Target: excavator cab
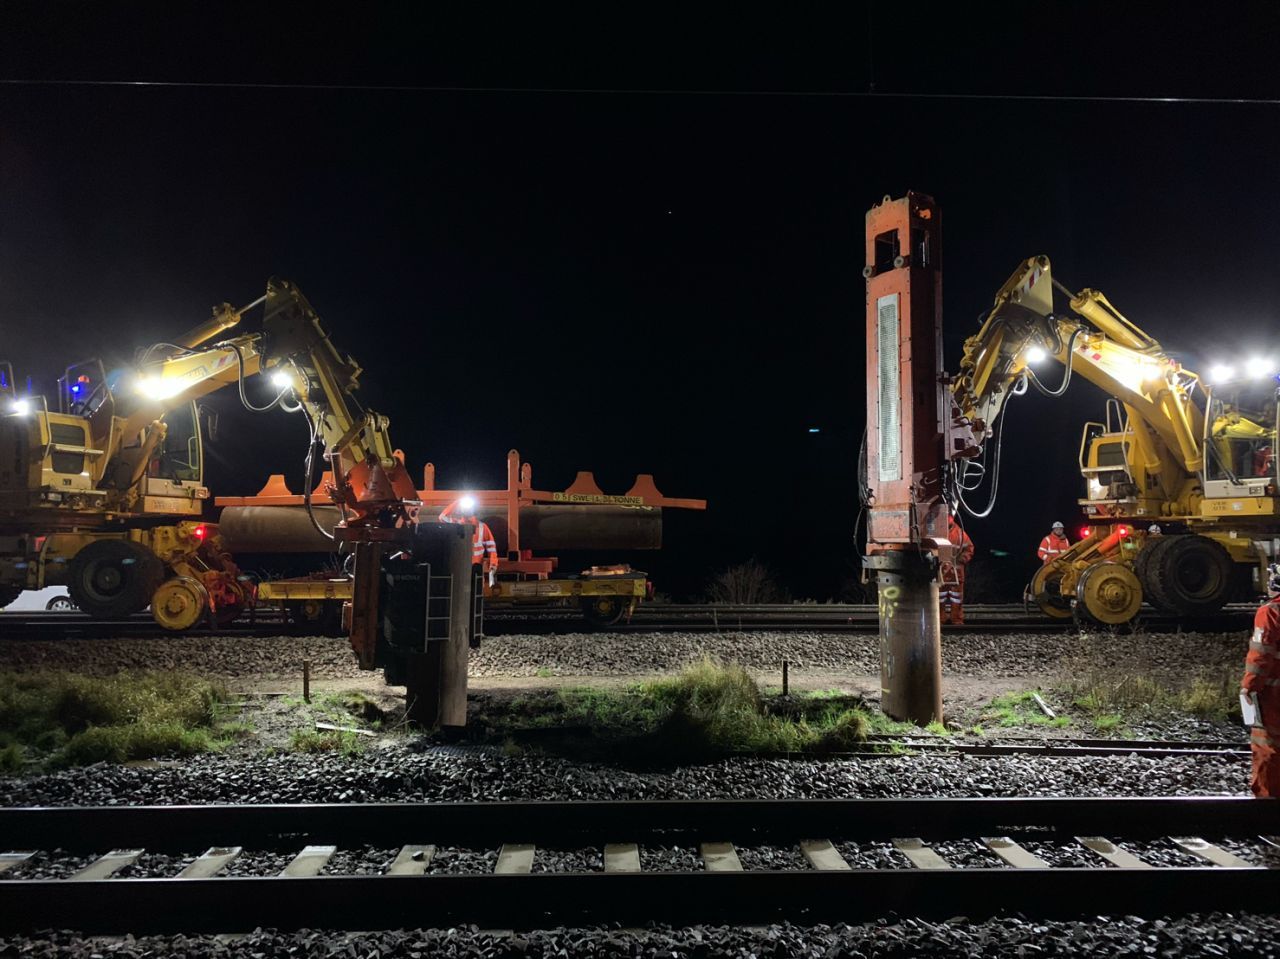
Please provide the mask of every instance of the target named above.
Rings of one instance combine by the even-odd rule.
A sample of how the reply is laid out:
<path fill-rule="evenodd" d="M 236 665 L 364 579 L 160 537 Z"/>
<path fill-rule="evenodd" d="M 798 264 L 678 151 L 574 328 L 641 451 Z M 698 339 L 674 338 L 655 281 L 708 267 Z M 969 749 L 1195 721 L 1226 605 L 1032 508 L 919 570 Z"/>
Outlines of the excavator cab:
<path fill-rule="evenodd" d="M 1275 497 L 1280 484 L 1280 467 L 1276 455 L 1277 434 L 1280 424 L 1280 388 L 1274 375 L 1263 378 L 1222 383 L 1214 386 L 1208 391 L 1204 443 L 1206 452 L 1203 477 L 1205 496 L 1210 499 L 1250 497 Z"/>

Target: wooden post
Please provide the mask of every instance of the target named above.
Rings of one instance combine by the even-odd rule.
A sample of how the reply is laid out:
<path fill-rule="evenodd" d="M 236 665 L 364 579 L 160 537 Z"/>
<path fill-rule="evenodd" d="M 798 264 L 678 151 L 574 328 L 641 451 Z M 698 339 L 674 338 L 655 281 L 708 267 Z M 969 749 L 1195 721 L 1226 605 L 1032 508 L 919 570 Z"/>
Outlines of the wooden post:
<path fill-rule="evenodd" d="M 305 703 L 311 704 L 310 687 L 310 670 L 311 664 L 310 660 L 303 659 L 303 698 Z"/>

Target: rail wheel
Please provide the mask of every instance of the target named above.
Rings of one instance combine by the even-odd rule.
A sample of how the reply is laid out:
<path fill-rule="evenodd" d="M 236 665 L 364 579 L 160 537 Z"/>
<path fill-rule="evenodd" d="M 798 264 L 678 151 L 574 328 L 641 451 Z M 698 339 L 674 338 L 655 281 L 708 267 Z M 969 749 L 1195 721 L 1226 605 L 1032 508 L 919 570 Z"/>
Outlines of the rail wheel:
<path fill-rule="evenodd" d="M 1082 609 L 1091 621 L 1108 625 L 1117 625 L 1129 622 L 1137 615 L 1142 603 L 1142 588 L 1137 576 L 1127 567 L 1117 563 L 1105 562 L 1094 565 L 1083 571 L 1076 586 L 1077 609 Z"/>
<path fill-rule="evenodd" d="M 128 540 L 111 539 L 92 542 L 76 553 L 70 564 L 68 589 L 75 606 L 93 617 L 101 619 L 128 616 L 145 608 L 164 577 L 164 568 L 159 558 L 141 545 Z"/>
<path fill-rule="evenodd" d="M 1048 616 L 1059 619 L 1069 619 L 1072 615 L 1070 598 L 1062 594 L 1061 589 L 1064 571 L 1052 565 L 1044 565 L 1034 574 L 1031 583 L 1031 594 L 1038 607 Z"/>
<path fill-rule="evenodd" d="M 45 607 L 46 611 L 63 612 L 76 612 L 77 608 L 70 598 L 66 596 L 58 596 L 48 601 Z"/>
<path fill-rule="evenodd" d="M 173 631 L 185 631 L 200 622 L 209 606 L 208 592 L 202 583 L 191 577 L 176 577 L 166 581 L 156 590 L 151 602 L 153 618 L 163 628 Z"/>
<path fill-rule="evenodd" d="M 591 625 L 603 628 L 614 626 L 622 619 L 626 612 L 629 604 L 624 597 L 611 595 L 599 595 L 582 598 L 582 609 L 584 617 Z"/>
<path fill-rule="evenodd" d="M 1207 537 L 1193 534 L 1166 537 L 1168 544 L 1162 544 L 1147 563 L 1147 572 L 1158 598 L 1169 611 L 1185 616 L 1198 616 L 1211 614 L 1219 610 L 1230 597 L 1234 582 L 1234 565 L 1229 553 L 1222 545 Z"/>
<path fill-rule="evenodd" d="M 290 624 L 317 635 L 337 636 L 342 634 L 342 605 L 340 601 L 319 599 L 289 601 L 286 605 L 286 615 Z"/>

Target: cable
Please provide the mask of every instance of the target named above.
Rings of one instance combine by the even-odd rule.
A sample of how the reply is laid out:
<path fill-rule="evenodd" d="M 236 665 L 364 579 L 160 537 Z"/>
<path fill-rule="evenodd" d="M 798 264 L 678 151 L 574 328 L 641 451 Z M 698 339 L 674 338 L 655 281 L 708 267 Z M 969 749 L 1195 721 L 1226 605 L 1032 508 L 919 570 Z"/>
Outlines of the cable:
<path fill-rule="evenodd" d="M 248 399 L 245 391 L 244 360 L 242 351 L 238 343 L 228 342 L 223 345 L 229 348 L 235 353 L 238 363 L 238 376 L 237 383 L 240 399 L 245 408 L 253 412 L 267 412 L 281 404 L 288 387 L 282 388 L 276 396 L 268 405 L 261 407 L 254 406 Z"/>
<path fill-rule="evenodd" d="M 649 96 L 814 98 L 837 99 L 1109 103 L 1124 104 L 1154 103 L 1172 105 L 1280 105 L 1280 97 L 1199 97 L 1109 96 L 1078 94 L 935 93 L 821 90 L 737 90 L 715 89 L 471 86 L 415 84 L 365 84 L 281 83 L 242 81 L 189 81 L 111 80 L 68 78 L 0 78 L 0 86 L 33 86 L 279 90 L 351 92 L 615 96 Z"/>
<path fill-rule="evenodd" d="M 1072 377 L 1073 367 L 1074 348 L 1076 340 L 1084 331 L 1084 327 L 1076 327 L 1068 341 L 1064 375 L 1060 386 L 1052 390 L 1043 385 L 1032 369 L 1026 368 L 1030 381 L 1043 395 L 1055 398 L 1063 395 L 1070 383 Z"/>
<path fill-rule="evenodd" d="M 312 418 L 308 411 L 303 408 L 303 414 L 307 421 L 309 430 L 309 442 L 304 464 L 304 505 L 308 516 L 315 529 L 331 541 L 335 540 L 334 534 L 323 527 L 314 514 L 311 498 L 313 486 L 314 464 L 314 455 L 319 435 L 319 420 Z"/>

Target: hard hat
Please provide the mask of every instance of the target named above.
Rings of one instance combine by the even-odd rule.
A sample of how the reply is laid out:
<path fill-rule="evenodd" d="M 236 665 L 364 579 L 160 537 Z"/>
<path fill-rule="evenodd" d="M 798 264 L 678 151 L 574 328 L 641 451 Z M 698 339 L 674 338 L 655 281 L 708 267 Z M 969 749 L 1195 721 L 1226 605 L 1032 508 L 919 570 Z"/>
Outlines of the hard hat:
<path fill-rule="evenodd" d="M 1060 521 L 1055 521 L 1052 525 L 1052 529 L 1065 529 L 1064 524 Z"/>
<path fill-rule="evenodd" d="M 1162 533 L 1161 527 L 1157 524 L 1151 524 L 1148 528 L 1147 532 L 1150 534 L 1158 535 Z"/>

